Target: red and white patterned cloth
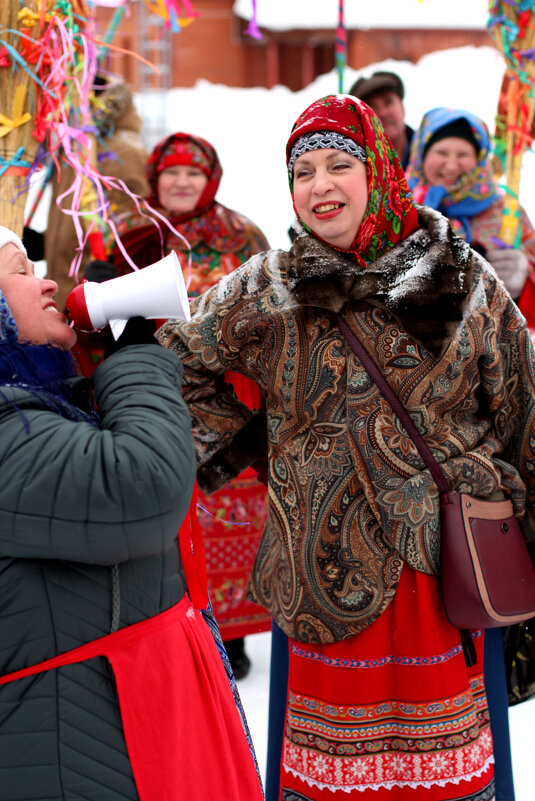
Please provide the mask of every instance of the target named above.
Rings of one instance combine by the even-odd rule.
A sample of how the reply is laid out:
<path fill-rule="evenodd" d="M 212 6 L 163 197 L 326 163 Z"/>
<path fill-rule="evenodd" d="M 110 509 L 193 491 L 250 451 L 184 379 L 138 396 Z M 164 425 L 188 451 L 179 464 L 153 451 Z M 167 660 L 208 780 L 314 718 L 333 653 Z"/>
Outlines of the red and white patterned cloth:
<path fill-rule="evenodd" d="M 394 600 L 378 620 L 361 634 L 331 645 L 312 645 L 290 640 L 290 665 L 288 706 L 283 752 L 281 782 L 283 801 L 343 801 L 352 793 L 360 801 L 434 801 L 486 801 L 494 797 L 493 750 L 483 678 L 483 637 L 480 631 L 473 633 L 478 659 L 476 666 L 467 668 L 458 631 L 447 622 L 440 599 L 438 579 L 415 571 L 405 564 Z"/>

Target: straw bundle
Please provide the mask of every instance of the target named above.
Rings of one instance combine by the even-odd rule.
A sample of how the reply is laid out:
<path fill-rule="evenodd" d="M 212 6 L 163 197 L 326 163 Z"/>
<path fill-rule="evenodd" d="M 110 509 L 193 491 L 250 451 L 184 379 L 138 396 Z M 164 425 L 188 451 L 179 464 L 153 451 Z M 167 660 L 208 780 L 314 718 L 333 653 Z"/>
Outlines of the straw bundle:
<path fill-rule="evenodd" d="M 518 247 L 521 233 L 520 224 L 519 192 L 522 162 L 524 153 L 531 145 L 533 134 L 532 130 L 535 114 L 535 0 L 489 0 L 489 30 L 506 60 L 506 70 L 498 112 L 496 132 L 496 150 L 499 160 L 494 164 L 501 163 L 504 170 L 507 190 L 504 206 L 504 213 L 500 237 L 505 244 Z"/>
<path fill-rule="evenodd" d="M 0 223 L 21 235 L 23 228 L 24 211 L 26 202 L 25 186 L 28 172 L 33 163 L 38 144 L 32 133 L 32 115 L 36 106 L 36 84 L 28 70 L 24 69 L 10 54 L 11 49 L 18 51 L 21 45 L 21 37 L 13 32 L 21 30 L 22 8 L 20 0 L 0 0 L 0 46 L 2 50 L 2 57 L 0 69 Z M 36 12 L 37 0 L 28 0 L 25 7 L 30 11 Z M 30 28 L 31 18 L 26 17 L 25 27 Z M 36 27 L 35 22 L 31 27 Z"/>

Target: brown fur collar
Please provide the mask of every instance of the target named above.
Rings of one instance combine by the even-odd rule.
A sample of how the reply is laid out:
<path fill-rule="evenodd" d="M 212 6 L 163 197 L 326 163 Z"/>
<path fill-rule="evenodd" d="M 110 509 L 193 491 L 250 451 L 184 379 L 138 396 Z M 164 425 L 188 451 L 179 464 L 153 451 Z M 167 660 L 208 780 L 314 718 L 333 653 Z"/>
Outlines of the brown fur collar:
<path fill-rule="evenodd" d="M 472 282 L 473 265 L 471 248 L 464 240 L 454 233 L 447 218 L 430 208 L 421 206 L 417 208 L 420 229 L 364 269 L 341 253 L 307 233 L 298 223 L 294 225 L 296 236 L 288 255 L 287 275 L 288 287 L 301 305 L 313 305 L 339 312 L 348 300 L 379 302 L 398 318 L 403 327 L 435 355 L 440 354 L 457 329 Z"/>

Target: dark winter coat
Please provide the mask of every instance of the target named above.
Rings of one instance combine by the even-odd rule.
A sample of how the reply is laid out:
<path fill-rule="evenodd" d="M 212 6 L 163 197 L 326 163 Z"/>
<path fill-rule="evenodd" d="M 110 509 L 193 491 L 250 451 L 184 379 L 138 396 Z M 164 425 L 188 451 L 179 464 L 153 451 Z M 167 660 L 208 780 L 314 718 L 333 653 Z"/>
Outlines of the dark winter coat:
<path fill-rule="evenodd" d="M 180 393 L 182 367 L 176 356 L 155 345 L 138 345 L 118 351 L 101 365 L 92 377 L 101 418 L 100 429 L 83 420 L 73 422 L 52 411 L 33 394 L 17 387 L 0 388 L 0 607 L 0 671 L 2 675 L 39 662 L 154 615 L 178 603 L 186 590 L 178 552 L 177 531 L 189 505 L 194 477 L 194 459 L 189 416 Z M 104 657 L 53 670 L 0 687 L 0 801 L 87 799 L 95 801 L 131 801 L 138 798 L 124 740 L 113 675 Z M 31 427 L 27 434 L 23 417 Z"/>
<path fill-rule="evenodd" d="M 412 142 L 414 137 L 415 131 L 411 126 L 405 125 L 405 131 L 407 140 L 407 144 L 404 153 L 398 154 L 404 170 L 406 170 L 408 166 L 410 159 L 410 154 Z"/>
<path fill-rule="evenodd" d="M 393 598 L 404 561 L 425 574 L 439 572 L 440 532 L 437 489 L 416 448 L 339 332 L 334 313 L 341 312 L 349 326 L 366 344 L 456 488 L 485 498 L 500 489 L 511 496 L 518 514 L 535 511 L 535 353 L 522 316 L 489 266 L 452 230 L 446 218 L 430 209 L 419 209 L 420 229 L 363 268 L 300 228 L 290 252 L 272 251 L 255 257 L 195 303 L 191 322 L 170 322 L 161 330 L 160 341 L 178 352 L 184 363 L 184 396 L 192 415 L 201 486 L 211 492 L 262 454 L 267 433 L 270 513 L 252 576 L 252 595 L 267 607 L 286 634 L 302 641 L 332 642 L 354 635 L 377 619 Z M 265 398 L 267 421 L 252 415 L 234 400 L 222 380 L 225 369 L 246 373 L 257 382 Z"/>

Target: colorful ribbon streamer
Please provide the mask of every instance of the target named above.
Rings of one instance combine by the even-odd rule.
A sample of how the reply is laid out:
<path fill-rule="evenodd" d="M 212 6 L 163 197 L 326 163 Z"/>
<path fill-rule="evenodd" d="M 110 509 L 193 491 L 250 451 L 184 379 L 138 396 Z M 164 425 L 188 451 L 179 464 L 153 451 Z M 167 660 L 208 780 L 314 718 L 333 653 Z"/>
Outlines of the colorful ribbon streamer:
<path fill-rule="evenodd" d="M 0 138 L 5 136 L 17 127 L 23 125 L 31 120 L 31 113 L 23 111 L 27 92 L 26 86 L 20 84 L 16 89 L 11 115 L 11 119 L 0 112 Z"/>
<path fill-rule="evenodd" d="M 346 65 L 347 55 L 347 33 L 344 20 L 344 0 L 339 0 L 338 24 L 336 33 L 335 48 L 335 61 L 338 77 L 338 92 L 343 94 L 344 76 L 344 70 Z"/>
<path fill-rule="evenodd" d="M 246 30 L 245 29 L 245 34 L 249 35 L 254 38 L 258 40 L 264 39 L 259 29 L 257 21 L 257 0 L 252 0 L 252 16 L 248 26 Z"/>
<path fill-rule="evenodd" d="M 72 186 L 57 201 L 63 212 L 71 216 L 78 240 L 78 248 L 71 266 L 71 274 L 77 274 L 85 245 L 89 242 L 93 257 L 105 257 L 103 232 L 109 230 L 131 266 L 135 267 L 121 246 L 107 197 L 110 189 L 126 192 L 141 212 L 156 225 L 168 225 L 167 221 L 140 198 L 131 193 L 122 181 L 99 175 L 96 150 L 99 133 L 94 114 L 98 104 L 94 91 L 95 77 L 104 48 L 113 48 L 111 40 L 131 0 L 124 0 L 102 42 L 96 35 L 96 16 L 88 11 L 82 0 L 0 0 L 4 3 L 14 3 L 15 15 L 20 27 L 14 25 L 0 34 L 0 69 L 9 70 L 15 82 L 22 73 L 33 90 L 32 104 L 28 102 L 26 86 L 13 87 L 11 109 L 0 108 L 0 140 L 11 140 L 14 131 L 30 124 L 35 147 L 31 154 L 26 154 L 24 148 L 13 148 L 14 155 L 0 157 L 0 175 L 29 173 L 46 164 L 48 177 L 53 170 L 59 173 L 65 164 L 73 169 L 75 176 Z M 198 16 L 189 0 L 143 0 L 153 11 L 164 18 L 168 27 L 179 30 Z"/>
<path fill-rule="evenodd" d="M 200 14 L 194 10 L 191 0 L 144 0 L 149 9 L 163 19 L 166 27 L 170 29 L 173 33 L 178 33 L 184 27 L 190 24 Z"/>
<path fill-rule="evenodd" d="M 535 0 L 489 0 L 489 16 L 487 27 L 502 53 L 506 63 L 506 71 L 501 90 L 496 121 L 494 152 L 495 164 L 500 166 L 500 171 L 505 172 L 506 184 L 504 188 L 506 193 L 500 238 L 505 245 L 517 247 L 521 238 L 520 220 L 519 189 L 523 154 L 533 141 L 535 101 Z"/>

